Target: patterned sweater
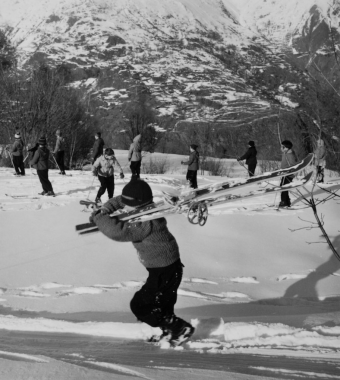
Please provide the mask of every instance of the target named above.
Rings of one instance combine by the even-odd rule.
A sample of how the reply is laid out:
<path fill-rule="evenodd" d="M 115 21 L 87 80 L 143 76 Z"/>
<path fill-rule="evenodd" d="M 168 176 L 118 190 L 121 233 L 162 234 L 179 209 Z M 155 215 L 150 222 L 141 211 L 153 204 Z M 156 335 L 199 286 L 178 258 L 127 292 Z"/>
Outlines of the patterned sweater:
<path fill-rule="evenodd" d="M 143 222 L 139 222 L 132 224 L 120 221 L 116 218 L 99 213 L 93 216 L 93 220 L 103 234 L 116 241 L 123 242 L 132 242 L 137 251 L 140 262 L 147 268 L 152 268 L 165 267 L 174 263 L 180 258 L 179 249 L 176 241 L 173 235 L 169 232 L 165 218 L 161 218 L 150 221 Z M 103 207 L 111 213 L 119 209 L 125 208 L 121 200 L 121 196 L 117 196 L 109 200 Z"/>

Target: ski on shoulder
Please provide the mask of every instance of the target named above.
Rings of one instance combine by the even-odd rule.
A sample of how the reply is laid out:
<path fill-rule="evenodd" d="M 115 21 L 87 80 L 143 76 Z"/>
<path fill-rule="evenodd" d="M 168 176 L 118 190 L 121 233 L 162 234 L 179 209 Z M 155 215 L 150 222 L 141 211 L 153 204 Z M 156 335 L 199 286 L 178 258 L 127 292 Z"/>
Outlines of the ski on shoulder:
<path fill-rule="evenodd" d="M 223 204 L 250 199 L 251 198 L 264 196 L 284 191 L 290 191 L 303 186 L 311 179 L 313 173 L 311 172 L 303 178 L 282 186 L 275 186 L 268 188 L 255 190 L 245 195 L 221 195 L 218 193 L 210 193 L 210 197 L 203 200 L 198 200 L 194 198 L 190 201 L 180 202 L 182 201 L 174 202 L 173 197 L 169 197 L 168 201 L 165 197 L 163 201 L 149 205 L 142 209 L 136 209 L 128 213 L 121 212 L 110 215 L 110 217 L 117 217 L 119 220 L 131 223 L 143 222 L 160 218 L 175 214 L 187 213 L 187 216 L 190 223 L 194 224 L 205 225 L 208 217 L 208 207 L 211 208 L 219 206 Z M 98 231 L 98 228 L 94 224 L 84 223 L 86 224 L 76 226 L 76 231 L 81 231 L 80 234 L 85 234 Z"/>

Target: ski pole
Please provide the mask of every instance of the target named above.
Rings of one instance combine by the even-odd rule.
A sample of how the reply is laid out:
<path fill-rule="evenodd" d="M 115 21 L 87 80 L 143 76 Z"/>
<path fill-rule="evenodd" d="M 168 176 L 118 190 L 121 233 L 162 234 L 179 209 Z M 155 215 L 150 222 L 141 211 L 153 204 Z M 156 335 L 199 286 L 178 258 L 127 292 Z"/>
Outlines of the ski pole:
<path fill-rule="evenodd" d="M 23 161 L 23 164 L 25 162 L 29 155 L 30 154 L 27 154 Z"/>
<path fill-rule="evenodd" d="M 59 166 L 53 153 L 52 152 L 52 156 L 60 172 L 61 172 L 61 170 Z"/>
<path fill-rule="evenodd" d="M 246 168 L 246 167 L 241 161 L 237 160 L 240 165 L 245 168 L 250 175 L 254 175 L 254 173 L 253 173 Z"/>
<path fill-rule="evenodd" d="M 10 153 L 8 149 L 7 152 L 9 156 L 13 167 L 15 171 L 16 171 L 12 157 L 11 153 Z"/>
<path fill-rule="evenodd" d="M 31 189 L 32 197 L 34 197 L 34 189 L 33 191 L 34 187 L 32 177 L 33 177 L 33 173 L 31 165 L 30 166 L 30 171 L 31 175 L 30 177 Z"/>

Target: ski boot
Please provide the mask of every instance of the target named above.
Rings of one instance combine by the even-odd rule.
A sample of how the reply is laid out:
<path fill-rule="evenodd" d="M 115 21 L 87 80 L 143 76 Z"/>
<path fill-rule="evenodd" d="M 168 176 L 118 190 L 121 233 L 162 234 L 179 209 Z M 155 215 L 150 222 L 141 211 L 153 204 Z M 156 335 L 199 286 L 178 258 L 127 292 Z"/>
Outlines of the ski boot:
<path fill-rule="evenodd" d="M 43 196 L 47 194 L 47 192 L 43 191 L 40 193 L 38 193 L 38 195 L 42 195 Z"/>
<path fill-rule="evenodd" d="M 169 342 L 172 347 L 176 347 L 182 344 L 188 340 L 193 334 L 195 330 L 193 326 L 184 320 L 173 315 L 172 317 L 166 319 L 166 328 L 170 333 L 170 337 Z"/>

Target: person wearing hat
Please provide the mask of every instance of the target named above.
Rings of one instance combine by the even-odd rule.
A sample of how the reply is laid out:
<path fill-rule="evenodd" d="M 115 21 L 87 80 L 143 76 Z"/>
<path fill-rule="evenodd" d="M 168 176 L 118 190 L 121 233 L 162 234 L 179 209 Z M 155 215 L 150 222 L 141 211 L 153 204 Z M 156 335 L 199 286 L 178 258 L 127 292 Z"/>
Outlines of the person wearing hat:
<path fill-rule="evenodd" d="M 198 187 L 197 184 L 197 172 L 199 168 L 199 153 L 197 150 L 198 146 L 195 144 L 191 144 L 190 147 L 190 153 L 189 160 L 187 161 L 181 161 L 182 166 L 183 165 L 188 165 L 187 175 L 186 176 L 186 180 L 189 181 L 190 187 L 195 189 Z"/>
<path fill-rule="evenodd" d="M 144 181 L 133 176 L 131 180 L 123 189 L 121 195 L 111 199 L 98 210 L 94 211 L 89 220 L 97 225 L 98 229 L 109 238 L 118 242 L 131 242 L 136 249 L 140 262 L 148 270 L 148 278 L 140 290 L 136 292 L 130 303 L 130 308 L 139 321 L 143 322 L 153 327 L 159 327 L 163 333 L 161 337 L 169 341 L 171 345 L 176 346 L 188 339 L 194 333 L 194 328 L 188 323 L 175 315 L 174 309 L 177 299 L 177 291 L 183 275 L 183 267 L 180 257 L 178 245 L 173 235 L 168 231 L 166 219 L 162 217 L 149 221 L 133 223 L 124 222 L 115 217 L 110 217 L 111 214 L 120 209 L 131 210 L 145 207 L 153 202 L 153 194 L 149 185 Z"/>
<path fill-rule="evenodd" d="M 57 138 L 55 148 L 53 152 L 55 159 L 60 171 L 59 174 L 64 175 L 66 175 L 65 171 L 64 160 L 64 144 L 65 140 L 62 136 L 62 132 L 59 130 L 56 131 L 56 136 Z"/>
<path fill-rule="evenodd" d="M 247 160 L 246 161 L 246 165 L 248 166 L 248 170 L 249 176 L 250 177 L 254 176 L 257 163 L 257 151 L 255 146 L 255 142 L 251 140 L 248 143 L 249 148 L 245 154 L 237 159 L 237 161 Z"/>
<path fill-rule="evenodd" d="M 18 130 L 15 134 L 15 140 L 13 144 L 10 148 L 10 152 L 12 155 L 13 165 L 16 172 L 15 175 L 20 176 L 25 176 L 24 159 L 23 154 L 24 144 L 21 138 L 21 134 Z"/>
<path fill-rule="evenodd" d="M 39 146 L 36 150 L 32 159 L 30 162 L 30 166 L 34 167 L 37 171 L 37 174 L 41 183 L 43 190 L 39 195 L 55 196 L 52 185 L 48 177 L 48 172 L 49 164 L 48 166 L 49 156 L 50 152 L 46 146 L 47 144 L 46 138 L 44 136 L 40 137 L 38 142 Z"/>
<path fill-rule="evenodd" d="M 99 132 L 98 131 L 95 135 L 95 142 L 93 146 L 92 153 L 92 158 L 93 156 L 92 163 L 93 165 L 94 163 L 98 157 L 102 156 L 104 147 L 104 141 L 101 137 L 101 133 Z"/>
<path fill-rule="evenodd" d="M 97 158 L 95 162 L 92 167 L 92 171 L 94 176 L 98 176 L 101 185 L 98 191 L 95 201 L 97 203 L 101 203 L 101 197 L 105 192 L 107 190 L 109 200 L 113 197 L 114 191 L 114 167 L 116 163 L 119 166 L 121 174 L 121 178 L 124 177 L 122 168 L 115 156 L 114 151 L 110 148 L 106 148 L 103 155 Z"/>
<path fill-rule="evenodd" d="M 138 134 L 138 135 L 134 137 L 133 141 L 130 145 L 129 151 L 128 154 L 128 160 L 130 163 L 130 167 L 132 175 L 133 176 L 137 176 L 135 177 L 140 178 L 140 173 L 142 156 L 141 145 L 141 134 Z"/>
<path fill-rule="evenodd" d="M 293 146 L 292 142 L 288 140 L 285 140 L 281 142 L 282 161 L 281 159 L 281 169 L 287 168 L 296 165 L 298 161 L 295 151 L 293 150 Z M 279 207 L 291 207 L 291 202 L 288 191 L 281 191 L 281 202 L 279 203 Z M 282 177 L 281 181 L 280 186 L 291 183 L 295 175 L 290 175 L 288 176 Z"/>

